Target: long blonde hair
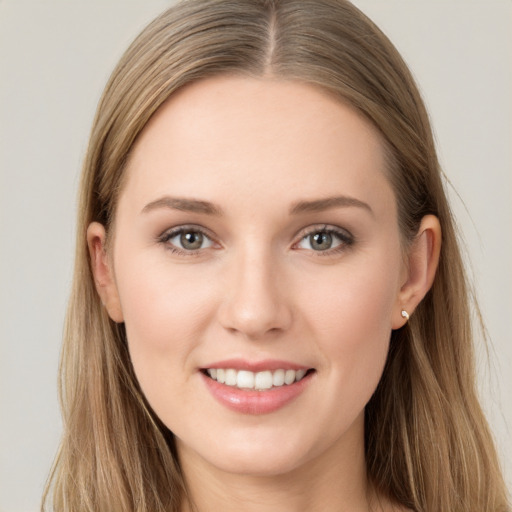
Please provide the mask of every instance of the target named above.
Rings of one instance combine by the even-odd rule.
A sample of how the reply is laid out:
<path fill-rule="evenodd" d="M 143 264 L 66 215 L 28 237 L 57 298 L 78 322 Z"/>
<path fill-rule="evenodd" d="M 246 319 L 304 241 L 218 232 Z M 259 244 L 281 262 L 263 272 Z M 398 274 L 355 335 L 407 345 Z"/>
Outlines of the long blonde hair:
<path fill-rule="evenodd" d="M 113 225 L 118 195 L 122 189 L 125 164 L 135 140 L 153 114 L 171 94 L 187 84 L 211 76 L 228 73 L 259 77 L 270 76 L 313 84 L 353 105 L 380 130 L 389 154 L 389 176 L 398 202 L 400 229 L 405 240 L 413 238 L 424 215 L 433 213 L 440 219 L 443 235 L 440 263 L 435 282 L 406 327 L 393 332 L 387 364 L 379 386 L 366 408 L 365 435 L 368 478 L 377 491 L 417 512 L 461 511 L 502 512 L 509 510 L 507 496 L 490 432 L 476 395 L 469 293 L 451 213 L 446 199 L 428 116 L 412 76 L 393 45 L 372 22 L 346 0 L 187 0 L 170 9 L 149 25 L 128 49 L 109 80 L 97 110 L 81 180 L 74 280 L 67 318 L 61 364 L 61 397 L 64 425 L 63 438 L 43 501 L 58 511 L 103 511 L 178 512 L 186 490 L 174 449 L 173 436 L 151 410 L 139 388 L 127 350 L 124 327 L 109 319 L 95 290 L 86 241 L 86 229 L 93 220 L 105 224 L 108 233 Z"/>

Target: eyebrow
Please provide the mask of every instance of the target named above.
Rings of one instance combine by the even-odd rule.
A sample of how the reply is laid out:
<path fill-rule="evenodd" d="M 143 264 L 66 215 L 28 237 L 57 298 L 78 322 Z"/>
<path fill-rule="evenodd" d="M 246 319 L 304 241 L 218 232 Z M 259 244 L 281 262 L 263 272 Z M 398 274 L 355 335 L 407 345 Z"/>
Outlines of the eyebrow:
<path fill-rule="evenodd" d="M 201 200 L 165 196 L 147 204 L 143 209 L 141 213 L 147 213 L 160 208 L 165 208 L 188 212 L 219 216 L 223 214 L 222 209 L 210 202 Z M 336 196 L 321 199 L 305 201 L 299 201 L 293 204 L 290 209 L 290 214 L 295 215 L 303 213 L 319 212 L 338 207 L 357 207 L 365 209 L 374 216 L 374 212 L 368 204 L 355 198 L 347 196 Z"/>
<path fill-rule="evenodd" d="M 356 207 L 366 209 L 372 216 L 376 216 L 369 204 L 355 198 L 347 196 L 333 196 L 335 197 L 322 198 L 322 199 L 306 201 L 301 201 L 294 203 L 290 209 L 290 213 L 291 215 L 304 213 L 319 212 L 338 207 Z"/>
<path fill-rule="evenodd" d="M 147 213 L 160 208 L 165 208 L 188 212 L 196 213 L 219 216 L 223 214 L 221 208 L 207 201 L 185 198 L 180 198 L 165 196 L 149 203 L 142 209 L 141 213 Z"/>

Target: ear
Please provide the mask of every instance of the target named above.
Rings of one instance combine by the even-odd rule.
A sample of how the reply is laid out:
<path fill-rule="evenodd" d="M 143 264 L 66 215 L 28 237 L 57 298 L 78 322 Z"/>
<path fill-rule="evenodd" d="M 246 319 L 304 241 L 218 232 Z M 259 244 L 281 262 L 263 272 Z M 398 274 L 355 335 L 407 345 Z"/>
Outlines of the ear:
<path fill-rule="evenodd" d="M 116 283 L 115 282 L 111 259 L 106 249 L 106 234 L 104 226 L 97 222 L 92 222 L 87 229 L 87 240 L 94 278 L 97 291 L 111 319 L 119 324 L 124 321 Z"/>
<path fill-rule="evenodd" d="M 392 325 L 393 330 L 402 327 L 408 320 L 402 316 L 403 309 L 410 316 L 432 286 L 438 265 L 440 252 L 442 235 L 439 220 L 435 215 L 426 215 L 422 220 L 417 234 L 407 253 L 402 282 L 393 314 Z"/>

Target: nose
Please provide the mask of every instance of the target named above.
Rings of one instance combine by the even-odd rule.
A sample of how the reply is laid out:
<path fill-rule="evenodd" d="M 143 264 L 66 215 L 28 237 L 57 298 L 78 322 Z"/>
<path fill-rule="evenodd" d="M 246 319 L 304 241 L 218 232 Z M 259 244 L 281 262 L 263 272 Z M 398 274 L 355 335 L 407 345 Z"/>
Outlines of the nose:
<path fill-rule="evenodd" d="M 232 262 L 228 271 L 229 277 L 226 284 L 225 295 L 219 309 L 219 318 L 223 327 L 231 332 L 236 333 L 250 339 L 262 339 L 286 331 L 290 327 L 292 320 L 292 307 L 284 276 L 280 270 L 280 266 L 269 250 L 253 251 L 248 250 L 236 256 Z"/>

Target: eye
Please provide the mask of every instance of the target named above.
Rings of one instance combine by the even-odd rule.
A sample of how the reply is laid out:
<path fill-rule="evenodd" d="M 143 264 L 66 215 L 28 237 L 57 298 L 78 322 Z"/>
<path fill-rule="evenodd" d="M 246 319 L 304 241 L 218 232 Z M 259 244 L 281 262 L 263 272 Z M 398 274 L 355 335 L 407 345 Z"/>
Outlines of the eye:
<path fill-rule="evenodd" d="M 201 230 L 197 228 L 180 227 L 166 232 L 159 238 L 159 241 L 168 245 L 171 250 L 178 252 L 193 252 L 212 247 L 214 242 Z"/>
<path fill-rule="evenodd" d="M 352 236 L 344 230 L 326 227 L 314 228 L 307 233 L 296 245 L 297 248 L 302 249 L 312 250 L 316 252 L 332 252 L 337 250 L 341 250 L 346 247 L 352 245 L 354 241 Z"/>

